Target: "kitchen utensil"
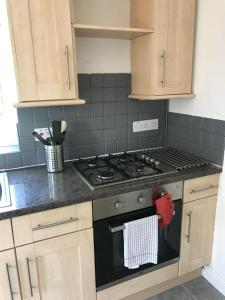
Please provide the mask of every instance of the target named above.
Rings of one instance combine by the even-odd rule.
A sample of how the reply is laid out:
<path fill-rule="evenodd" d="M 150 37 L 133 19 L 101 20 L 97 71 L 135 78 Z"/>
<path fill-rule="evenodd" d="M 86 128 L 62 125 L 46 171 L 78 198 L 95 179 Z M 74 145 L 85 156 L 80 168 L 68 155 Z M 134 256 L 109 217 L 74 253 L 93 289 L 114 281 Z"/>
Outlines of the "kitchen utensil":
<path fill-rule="evenodd" d="M 45 145 L 49 145 L 49 142 L 36 132 L 33 132 L 32 135 L 34 136 L 41 142 Z"/>
<path fill-rule="evenodd" d="M 61 145 L 63 143 L 66 135 L 66 131 L 62 132 L 60 142 Z"/>
<path fill-rule="evenodd" d="M 61 133 L 65 132 L 67 128 L 67 122 L 65 121 L 61 121 Z"/>
<path fill-rule="evenodd" d="M 49 141 L 51 145 L 56 145 L 55 141 L 54 141 L 52 133 L 49 127 L 48 128 L 49 133 L 50 137 L 49 139 L 48 137 L 48 141 Z"/>
<path fill-rule="evenodd" d="M 61 140 L 61 121 L 52 121 L 52 127 L 53 135 L 53 139 L 57 145 L 59 145 Z"/>

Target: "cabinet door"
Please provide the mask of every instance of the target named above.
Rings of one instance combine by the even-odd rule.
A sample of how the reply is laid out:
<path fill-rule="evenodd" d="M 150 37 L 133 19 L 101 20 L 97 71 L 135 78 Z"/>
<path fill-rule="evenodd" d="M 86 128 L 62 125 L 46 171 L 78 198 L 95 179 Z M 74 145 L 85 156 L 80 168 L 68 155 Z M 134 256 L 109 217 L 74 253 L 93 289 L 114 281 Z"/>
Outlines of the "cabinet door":
<path fill-rule="evenodd" d="M 193 51 L 194 29 L 195 7 L 195 0 L 156 0 L 155 37 L 155 60 L 157 65 L 155 71 L 155 86 L 156 94 L 160 95 L 173 94 L 186 94 L 191 93 L 192 85 L 192 65 Z"/>
<path fill-rule="evenodd" d="M 16 254 L 17 258 L 19 275 L 20 281 L 21 289 L 23 300 L 30 300 L 28 299 L 36 300 L 40 300 L 39 284 L 38 279 L 37 268 L 35 252 L 35 248 L 34 244 L 31 244 L 16 248 Z"/>
<path fill-rule="evenodd" d="M 15 50 L 16 60 L 18 71 L 18 80 L 21 101 L 61 99 L 77 98 L 76 87 L 74 57 L 74 49 L 72 35 L 70 8 L 70 1 L 47 0 L 9 0 Z"/>
<path fill-rule="evenodd" d="M 4 251 L 0 253 L 0 300 L 21 300 L 21 297 L 19 285 L 18 275 L 16 262 L 14 250 L 7 250 L 9 251 Z"/>
<path fill-rule="evenodd" d="M 29 299 L 36 300 L 60 300 L 64 299 L 69 300 L 96 300 L 94 265 L 93 234 L 92 229 L 86 230 L 34 243 L 34 244 L 17 248 L 17 254 L 22 293 L 25 300 Z M 30 265 L 30 270 L 28 273 L 27 263 L 27 259 L 29 259 Z"/>
<path fill-rule="evenodd" d="M 217 196 L 213 196 L 199 200 L 198 200 L 184 204 L 183 211 L 182 233 L 181 240 L 181 248 L 179 268 L 179 274 L 182 275 L 200 268 L 210 263 L 212 250 L 213 237 L 215 217 L 216 207 L 216 200 Z"/>

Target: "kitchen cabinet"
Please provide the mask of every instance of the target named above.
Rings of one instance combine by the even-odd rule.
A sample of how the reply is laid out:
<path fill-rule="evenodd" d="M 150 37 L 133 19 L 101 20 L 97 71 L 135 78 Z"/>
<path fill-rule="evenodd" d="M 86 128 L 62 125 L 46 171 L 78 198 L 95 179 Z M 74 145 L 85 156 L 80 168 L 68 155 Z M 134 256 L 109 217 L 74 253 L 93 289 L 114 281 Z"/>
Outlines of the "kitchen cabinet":
<path fill-rule="evenodd" d="M 18 274 L 14 249 L 9 250 L 0 252 L 0 300 L 22 300 L 20 291 Z"/>
<path fill-rule="evenodd" d="M 15 62 L 15 67 L 17 76 L 19 99 L 18 107 L 32 106 L 63 105 L 84 103 L 84 101 L 79 102 L 78 97 L 76 66 L 75 45 L 73 41 L 73 32 L 71 26 L 70 0 L 61 1 L 51 0 L 46 1 L 42 0 L 33 1 L 27 0 L 8 0 L 8 7 Z"/>
<path fill-rule="evenodd" d="M 42 240 L 86 229 L 92 228 L 92 204 L 90 201 L 82 203 L 63 207 L 40 212 L 28 215 L 16 217 L 12 219 L 15 246 L 20 246 Z"/>
<path fill-rule="evenodd" d="M 213 175 L 205 176 L 193 179 L 187 180 L 184 183 L 183 199 L 184 203 L 212 196 L 218 194 L 218 193 L 220 174 L 215 174 Z"/>
<path fill-rule="evenodd" d="M 170 265 L 138 277 L 129 280 L 108 288 L 101 291 L 97 292 L 97 300 L 112 300 L 127 299 L 134 294 L 141 292 L 147 289 L 152 288 L 157 285 L 162 284 L 167 281 L 177 278 L 178 267 L 177 263 Z M 137 299 L 144 299 L 138 296 L 137 295 Z"/>
<path fill-rule="evenodd" d="M 18 217 L 12 219 L 18 266 L 19 278 L 23 300 L 60 300 L 64 299 L 91 300 L 96 298 L 95 283 L 94 258 L 94 248 L 92 224 L 92 202 L 86 202 L 78 204 L 45 211 Z"/>
<path fill-rule="evenodd" d="M 94 265 L 93 234 L 92 229 L 86 229 L 86 230 L 57 237 L 38 242 L 20 247 L 16 249 L 21 287 L 23 298 L 24 300 L 31 299 L 61 300 L 64 299 L 71 300 L 75 299 L 80 300 L 88 300 L 96 298 L 95 284 Z"/>
<path fill-rule="evenodd" d="M 85 37 L 127 39 L 131 39 L 132 92 L 130 98 L 142 100 L 152 100 L 174 98 L 186 98 L 193 97 L 192 90 L 192 69 L 195 11 L 195 0 L 131 0 L 128 6 L 129 14 L 125 13 L 124 20 L 130 14 L 130 24 L 121 24 L 114 11 L 109 9 L 102 14 L 100 9 L 95 9 L 91 12 L 87 1 L 82 5 L 83 1 L 29 0 L 8 0 L 11 32 L 14 53 L 19 95 L 19 102 L 15 107 L 28 107 L 61 105 L 84 104 L 84 100 L 79 99 L 77 83 L 76 48 L 77 36 Z M 101 6 L 99 1 L 96 5 Z"/>
<path fill-rule="evenodd" d="M 12 230 L 11 221 L 8 219 L 4 220 L 1 220 L 0 223 L 0 235 L 1 239 L 0 244 L 0 251 L 10 249 L 14 247 L 13 238 L 13 234 Z"/>
<path fill-rule="evenodd" d="M 131 23 L 133 27 L 146 26 L 154 28 L 154 33 L 145 35 L 141 37 L 134 38 L 131 43 L 132 86 L 132 91 L 130 98 L 136 98 L 142 100 L 151 100 L 174 98 L 184 98 L 193 97 L 192 90 L 192 70 L 193 50 L 194 32 L 195 10 L 195 0 L 131 0 Z"/>
<path fill-rule="evenodd" d="M 184 204 L 183 211 L 183 220 L 181 238 L 181 248 L 179 268 L 179 275 L 182 275 L 198 269 L 210 263 L 212 251 L 213 238 L 215 218 L 216 208 L 216 203 L 217 195 L 209 197 Z"/>

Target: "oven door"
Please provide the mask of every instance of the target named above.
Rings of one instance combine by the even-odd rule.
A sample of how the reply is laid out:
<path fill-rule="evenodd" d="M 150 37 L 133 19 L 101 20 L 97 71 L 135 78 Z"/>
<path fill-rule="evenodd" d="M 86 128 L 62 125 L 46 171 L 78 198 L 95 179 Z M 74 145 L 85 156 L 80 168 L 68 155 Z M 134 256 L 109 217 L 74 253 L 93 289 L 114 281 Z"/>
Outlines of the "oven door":
<path fill-rule="evenodd" d="M 156 214 L 155 208 L 154 206 L 140 210 L 127 213 L 117 216 L 100 220 L 94 222 L 94 235 L 95 257 L 96 282 L 97 290 L 101 290 L 108 287 L 126 280 L 175 262 L 179 260 L 181 224 L 181 219 L 182 205 L 181 200 L 174 201 L 175 207 L 175 214 L 170 225 L 163 229 L 159 228 L 158 237 L 159 244 L 158 247 L 158 264 L 156 265 L 151 263 L 143 265 L 136 269 L 129 269 L 124 266 L 124 254 L 123 231 L 112 232 L 111 228 L 123 225 L 124 223 L 142 218 Z"/>

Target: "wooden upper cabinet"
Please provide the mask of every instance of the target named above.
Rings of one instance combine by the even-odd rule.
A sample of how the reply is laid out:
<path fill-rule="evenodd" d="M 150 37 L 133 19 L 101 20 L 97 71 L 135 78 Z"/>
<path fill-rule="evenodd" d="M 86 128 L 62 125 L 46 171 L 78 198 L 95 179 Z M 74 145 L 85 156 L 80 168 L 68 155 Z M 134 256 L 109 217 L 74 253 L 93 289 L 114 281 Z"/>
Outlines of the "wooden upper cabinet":
<path fill-rule="evenodd" d="M 192 92 L 192 68 L 193 52 L 195 9 L 195 0 L 141 0 L 141 4 L 138 0 L 131 0 L 131 4 L 133 8 L 133 14 L 135 14 L 135 8 L 142 5 L 137 16 L 131 18 L 132 25 L 137 27 L 143 23 L 154 28 L 154 33 L 143 36 L 132 40 L 131 54 L 132 72 L 132 93 L 131 98 L 135 98 L 138 94 L 141 99 L 147 99 L 177 98 L 180 96 L 188 97 Z M 149 18 L 149 24 L 142 20 Z"/>
<path fill-rule="evenodd" d="M 12 36 L 14 45 L 19 95 L 19 101 L 31 101 L 58 100 L 74 99 L 78 98 L 75 62 L 75 49 L 73 41 L 73 32 L 71 26 L 70 0 L 34 0 L 8 0 L 9 4 L 9 13 L 11 22 Z"/>
<path fill-rule="evenodd" d="M 157 94 L 182 94 L 191 93 L 192 85 L 192 67 L 193 45 L 194 24 L 195 8 L 195 0 L 159 0 L 163 2 L 162 17 L 168 26 L 163 25 L 163 30 L 165 27 L 165 31 L 162 35 L 162 43 L 159 44 L 159 48 L 155 50 L 159 57 L 161 64 L 161 71 L 156 84 Z M 162 32 L 161 28 L 156 31 Z M 160 40 L 160 33 L 158 36 Z"/>

